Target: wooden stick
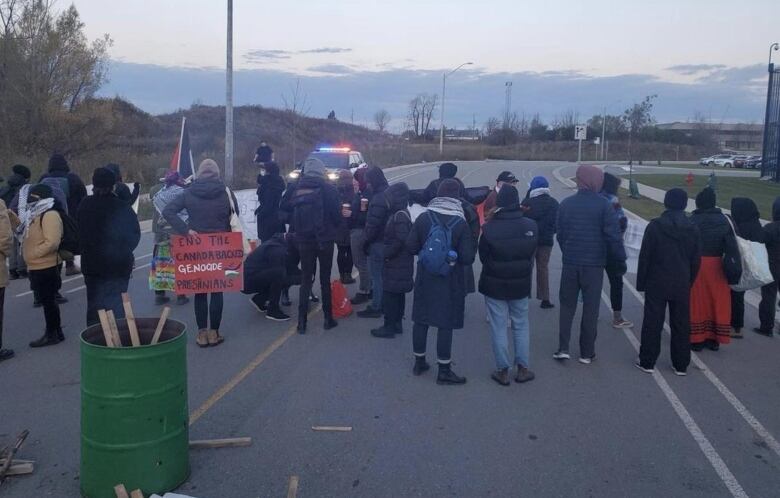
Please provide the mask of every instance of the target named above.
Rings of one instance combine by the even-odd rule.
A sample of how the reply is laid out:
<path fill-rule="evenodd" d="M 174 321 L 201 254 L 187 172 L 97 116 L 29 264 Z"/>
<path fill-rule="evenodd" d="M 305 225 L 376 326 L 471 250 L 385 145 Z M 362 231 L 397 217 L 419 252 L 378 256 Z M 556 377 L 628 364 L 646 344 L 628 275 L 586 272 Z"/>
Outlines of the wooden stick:
<path fill-rule="evenodd" d="M 211 440 L 193 440 L 189 442 L 189 449 L 195 449 L 221 448 L 226 447 L 243 447 L 251 445 L 252 439 L 251 437 L 240 437 L 238 438 L 215 439 Z"/>
<path fill-rule="evenodd" d="M 130 498 L 144 498 L 144 496 L 141 490 L 139 489 L 137 489 L 130 492 Z"/>
<path fill-rule="evenodd" d="M 113 340 L 113 336 L 111 330 L 111 328 L 106 311 L 101 309 L 98 313 L 101 326 L 107 347 L 115 347 Z"/>
<path fill-rule="evenodd" d="M 10 476 L 25 475 L 33 473 L 34 469 L 34 465 L 31 463 L 22 463 L 18 464 L 12 464 L 6 472 L 6 476 Z"/>
<path fill-rule="evenodd" d="M 118 328 L 117 324 L 113 310 L 108 310 L 107 315 L 114 344 L 115 347 L 122 347 L 123 345 L 121 339 L 118 332 Z"/>
<path fill-rule="evenodd" d="M 128 493 L 124 484 L 117 484 L 114 488 L 114 493 L 115 491 L 116 498 L 129 498 L 129 497 Z"/>
<path fill-rule="evenodd" d="M 348 432 L 352 431 L 352 427 L 351 426 L 347 427 L 331 426 L 312 426 L 312 430 L 317 431 L 327 431 L 344 432 Z"/>
<path fill-rule="evenodd" d="M 165 306 L 163 310 L 162 314 L 159 320 L 150 345 L 155 345 L 159 340 L 170 311 L 170 307 Z"/>
<path fill-rule="evenodd" d="M 290 478 L 288 488 L 287 498 L 296 498 L 297 496 L 298 487 L 299 483 L 299 477 L 293 474 Z"/>
<path fill-rule="evenodd" d="M 124 308 L 132 346 L 137 347 L 141 345 L 139 336 L 131 303 L 129 295 L 126 293 L 122 293 L 122 299 Z"/>
<path fill-rule="evenodd" d="M 7 473 L 10 467 L 13 460 L 13 457 L 22 445 L 29 434 L 29 430 L 25 430 L 20 433 L 14 446 L 9 450 L 5 456 L 6 462 L 0 468 L 0 486 L 4 482 Z"/>
<path fill-rule="evenodd" d="M 11 466 L 17 465 L 20 464 L 33 464 L 36 462 L 33 460 L 12 459 Z M 5 458 L 0 458 L 0 465 L 4 464 L 6 460 Z"/>

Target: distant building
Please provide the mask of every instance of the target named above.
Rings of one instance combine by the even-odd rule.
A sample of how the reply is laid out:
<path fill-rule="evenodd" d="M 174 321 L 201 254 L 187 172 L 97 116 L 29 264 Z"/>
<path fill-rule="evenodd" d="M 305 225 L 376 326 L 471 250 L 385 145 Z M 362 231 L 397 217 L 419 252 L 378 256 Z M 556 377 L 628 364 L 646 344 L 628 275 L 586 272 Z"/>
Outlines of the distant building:
<path fill-rule="evenodd" d="M 479 129 L 464 129 L 460 130 L 456 129 L 445 129 L 444 139 L 448 141 L 478 141 L 482 138 Z M 440 133 L 438 129 L 432 129 L 428 131 L 433 137 L 438 137 Z"/>
<path fill-rule="evenodd" d="M 764 127 L 760 124 L 732 123 L 706 123 L 675 122 L 669 123 L 658 124 L 657 128 L 664 130 L 672 130 L 690 134 L 704 129 L 712 133 L 714 139 L 722 150 L 728 151 L 761 153 Z"/>

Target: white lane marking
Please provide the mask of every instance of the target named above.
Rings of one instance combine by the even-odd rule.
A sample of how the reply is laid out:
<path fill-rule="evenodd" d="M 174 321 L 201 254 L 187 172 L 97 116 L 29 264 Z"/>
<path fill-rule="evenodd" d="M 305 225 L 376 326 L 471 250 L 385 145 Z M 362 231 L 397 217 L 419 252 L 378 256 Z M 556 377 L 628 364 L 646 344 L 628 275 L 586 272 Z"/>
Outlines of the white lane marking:
<path fill-rule="evenodd" d="M 692 352 L 691 357 L 693 364 L 703 372 L 705 376 L 727 400 L 737 412 L 766 444 L 780 457 L 780 444 L 775 438 L 760 422 L 735 395 L 699 357 L 696 353 Z M 638 290 L 624 277 L 624 283 L 632 294 L 644 305 L 644 298 Z M 670 334 L 670 330 L 667 322 L 664 322 L 664 330 Z"/>
<path fill-rule="evenodd" d="M 68 294 L 70 294 L 81 290 L 87 288 L 85 287 L 87 286 L 83 285 L 67 291 L 65 292 Z"/>
<path fill-rule="evenodd" d="M 658 370 L 656 369 L 652 376 L 655 381 L 699 447 L 733 497 L 747 498 L 748 496 L 727 465 L 690 414 L 682 402 Z M 638 354 L 640 345 L 636 337 L 631 329 L 622 329 L 626 337 Z M 610 307 L 610 301 L 606 293 L 602 290 L 602 301 Z"/>

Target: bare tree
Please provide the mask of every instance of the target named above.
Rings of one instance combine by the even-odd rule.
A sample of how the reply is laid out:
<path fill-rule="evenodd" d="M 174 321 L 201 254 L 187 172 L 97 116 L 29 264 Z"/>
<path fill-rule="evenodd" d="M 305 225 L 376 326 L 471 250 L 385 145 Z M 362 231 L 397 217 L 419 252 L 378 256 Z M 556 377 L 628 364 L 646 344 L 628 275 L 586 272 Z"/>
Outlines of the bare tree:
<path fill-rule="evenodd" d="M 381 109 L 376 112 L 373 117 L 375 125 L 380 133 L 384 133 L 391 119 L 391 117 L 388 111 L 384 109 Z"/>
<path fill-rule="evenodd" d="M 422 101 L 421 114 L 422 127 L 421 132 L 423 136 L 427 136 L 431 119 L 437 106 L 438 100 L 437 94 L 430 95 L 428 94 L 423 94 L 420 96 Z"/>
<path fill-rule="evenodd" d="M 304 119 L 310 113 L 310 107 L 307 95 L 301 90 L 300 78 L 297 78 L 295 84 L 290 84 L 288 93 L 280 95 L 284 105 L 286 119 L 290 128 L 291 138 L 291 154 L 293 165 L 296 165 L 296 144 L 297 134 Z"/>
<path fill-rule="evenodd" d="M 409 130 L 414 132 L 415 137 L 419 138 L 427 135 L 432 118 L 438 103 L 438 96 L 435 94 L 431 95 L 426 93 L 418 94 L 418 95 L 409 102 L 407 114 L 407 126 Z"/>

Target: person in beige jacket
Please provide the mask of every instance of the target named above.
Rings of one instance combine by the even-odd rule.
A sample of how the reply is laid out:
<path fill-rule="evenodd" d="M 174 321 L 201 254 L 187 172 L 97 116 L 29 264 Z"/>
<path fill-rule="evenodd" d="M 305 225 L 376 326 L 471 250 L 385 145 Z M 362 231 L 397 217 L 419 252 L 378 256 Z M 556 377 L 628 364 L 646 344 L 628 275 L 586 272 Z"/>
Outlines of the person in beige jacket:
<path fill-rule="evenodd" d="M 4 307 L 5 289 L 8 283 L 9 277 L 9 272 L 6 262 L 6 258 L 10 255 L 14 241 L 7 207 L 4 201 L 0 200 L 0 361 L 12 358 L 14 354 L 13 350 L 9 349 L 3 349 L 2 344 Z"/>
<path fill-rule="evenodd" d="M 42 347 L 56 344 L 64 340 L 61 324 L 60 311 L 55 298 L 61 286 L 60 267 L 61 260 L 58 252 L 63 234 L 63 225 L 61 216 L 55 208 L 52 189 L 48 185 L 38 184 L 30 188 L 27 215 L 21 220 L 24 226 L 22 247 L 24 256 L 27 263 L 31 290 L 36 293 L 43 307 L 46 326 L 45 334 L 39 339 L 30 343 L 30 347 Z"/>

